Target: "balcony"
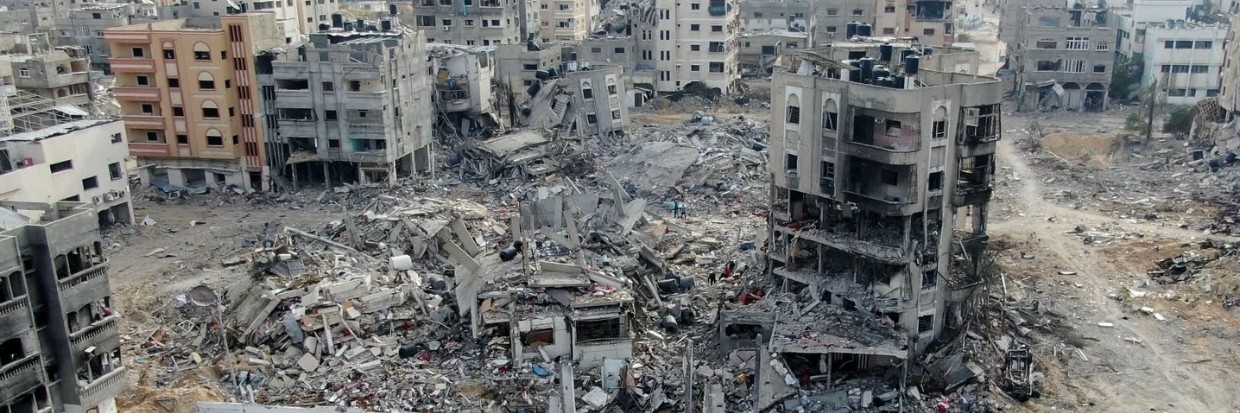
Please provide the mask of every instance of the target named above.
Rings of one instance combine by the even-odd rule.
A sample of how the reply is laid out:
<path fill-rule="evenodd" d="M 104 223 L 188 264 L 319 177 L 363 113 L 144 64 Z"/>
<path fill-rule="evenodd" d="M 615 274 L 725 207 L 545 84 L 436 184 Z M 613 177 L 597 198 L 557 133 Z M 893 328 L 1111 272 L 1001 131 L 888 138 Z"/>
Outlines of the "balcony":
<path fill-rule="evenodd" d="M 981 184 L 965 185 L 957 185 L 952 195 L 952 204 L 957 207 L 962 206 L 979 204 L 988 202 L 991 197 L 993 190 L 993 185 L 986 183 Z"/>
<path fill-rule="evenodd" d="M 785 171 L 785 175 L 780 180 L 776 182 L 777 185 L 790 190 L 801 191 L 799 186 L 800 180 L 798 175 L 795 170 L 788 170 L 790 171 Z"/>
<path fill-rule="evenodd" d="M 126 378 L 127 368 L 122 366 L 99 378 L 82 388 L 79 393 L 81 397 L 81 406 L 85 407 L 90 406 L 96 406 L 104 400 L 113 397 L 121 392 L 126 386 Z"/>
<path fill-rule="evenodd" d="M 380 110 L 384 109 L 384 104 L 387 93 L 386 91 L 374 92 L 365 92 L 359 91 L 357 92 L 345 92 L 345 99 L 348 104 L 348 109 L 361 110 Z"/>
<path fill-rule="evenodd" d="M 349 123 L 347 129 L 348 136 L 347 137 L 355 139 L 377 139 L 381 140 L 386 138 L 386 133 L 388 126 L 382 123 Z"/>
<path fill-rule="evenodd" d="M 114 88 L 114 94 L 117 99 L 123 101 L 127 100 L 142 101 L 159 101 L 161 97 L 159 88 L 146 86 L 124 86 Z"/>
<path fill-rule="evenodd" d="M 902 149 L 888 148 L 852 141 L 847 141 L 841 150 L 842 153 L 877 162 L 889 165 L 916 165 L 919 160 L 924 160 L 925 157 L 919 154 L 919 144 L 915 147 Z"/>
<path fill-rule="evenodd" d="M 316 120 L 303 120 L 279 119 L 277 125 L 278 131 L 282 137 L 313 137 L 317 136 Z"/>
<path fill-rule="evenodd" d="M 437 91 L 440 103 L 446 112 L 455 112 L 468 111 L 470 108 L 470 100 L 469 91 L 465 89 L 438 89 Z"/>
<path fill-rule="evenodd" d="M 42 369 L 40 356 L 37 354 L 33 354 L 21 359 L 10 363 L 0 368 L 0 395 L 5 396 L 15 397 L 41 384 L 41 374 Z"/>
<path fill-rule="evenodd" d="M 846 189 L 842 191 L 846 196 L 846 201 L 858 204 L 861 208 L 887 215 L 908 215 L 921 211 L 917 206 L 916 197 L 909 194 L 909 196 L 895 198 L 869 193 L 867 191 L 856 189 Z"/>
<path fill-rule="evenodd" d="M 109 59 L 111 70 L 115 73 L 156 73 L 155 60 L 148 58 L 114 58 Z"/>
<path fill-rule="evenodd" d="M 106 261 L 86 269 L 58 281 L 58 287 L 61 294 L 62 298 L 69 294 L 71 290 L 86 291 L 96 291 L 106 295 L 108 290 L 107 281 L 107 271 L 110 264 Z"/>
<path fill-rule="evenodd" d="M 286 100 L 300 100 L 305 101 L 302 103 L 307 103 L 311 102 L 311 91 L 308 89 L 275 89 L 275 96 L 277 101 Z"/>
<path fill-rule="evenodd" d="M 142 129 L 163 130 L 166 129 L 165 117 L 159 115 L 137 114 L 127 114 L 122 116 L 122 120 L 127 128 Z"/>
<path fill-rule="evenodd" d="M 138 143 L 132 142 L 128 144 L 131 155 L 137 156 L 160 157 L 169 156 L 169 147 L 167 143 L 159 142 L 150 142 Z"/>
<path fill-rule="evenodd" d="M 11 332 L 18 332 L 28 330 L 33 324 L 33 322 L 29 308 L 29 301 L 27 297 L 23 295 L 0 305 L 0 331 Z"/>
<path fill-rule="evenodd" d="M 358 163 L 372 163 L 379 164 L 388 162 L 388 156 L 389 152 L 386 150 L 373 150 L 371 151 L 345 152 L 343 155 L 345 160 Z"/>
<path fill-rule="evenodd" d="M 112 315 L 102 320 L 95 322 L 84 328 L 76 332 L 70 334 L 70 340 L 75 353 L 80 353 L 93 346 L 97 348 L 96 353 L 103 353 L 119 347 L 120 343 L 118 329 L 119 317 Z"/>
<path fill-rule="evenodd" d="M 843 251 L 865 256 L 871 259 L 889 264 L 897 265 L 910 263 L 911 257 L 904 248 L 871 240 L 859 239 L 856 235 L 828 231 L 819 229 L 802 229 L 798 232 L 802 238 Z M 798 231 L 783 227 L 776 227 L 786 232 L 795 233 Z"/>

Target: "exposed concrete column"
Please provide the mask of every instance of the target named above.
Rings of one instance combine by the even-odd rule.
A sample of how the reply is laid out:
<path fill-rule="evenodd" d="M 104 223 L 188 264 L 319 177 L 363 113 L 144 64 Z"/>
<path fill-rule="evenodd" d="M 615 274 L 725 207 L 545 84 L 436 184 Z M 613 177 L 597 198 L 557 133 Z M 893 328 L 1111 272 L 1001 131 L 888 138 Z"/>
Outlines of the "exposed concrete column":
<path fill-rule="evenodd" d="M 323 165 L 324 181 L 327 188 L 332 188 L 332 184 L 330 176 L 329 165 L 330 162 L 327 161 L 323 161 Z"/>
<path fill-rule="evenodd" d="M 398 160 L 387 164 L 388 168 L 388 181 L 389 187 L 395 187 L 397 183 L 397 164 Z"/>

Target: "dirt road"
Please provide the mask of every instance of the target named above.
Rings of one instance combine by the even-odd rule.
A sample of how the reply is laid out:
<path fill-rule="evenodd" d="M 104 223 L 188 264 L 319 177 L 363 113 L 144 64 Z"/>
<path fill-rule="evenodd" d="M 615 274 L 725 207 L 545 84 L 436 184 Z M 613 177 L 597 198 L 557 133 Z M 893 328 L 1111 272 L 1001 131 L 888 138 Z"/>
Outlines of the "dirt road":
<path fill-rule="evenodd" d="M 1039 357 L 1053 366 L 1048 372 L 1047 397 L 1028 403 L 1033 410 L 1048 408 L 1059 410 L 1217 412 L 1240 408 L 1240 395 L 1219 383 L 1233 383 L 1240 379 L 1237 358 L 1226 338 L 1210 333 L 1214 328 L 1234 330 L 1235 318 L 1223 311 L 1220 304 L 1203 301 L 1183 309 L 1178 302 L 1151 297 L 1120 302 L 1108 296 L 1123 293 L 1124 286 L 1143 286 L 1151 261 L 1134 257 L 1134 250 L 1201 239 L 1201 233 L 1155 223 L 1122 221 L 1094 212 L 1071 208 L 1044 199 L 1038 172 L 1029 167 L 1008 138 L 998 148 L 1000 184 L 1009 185 L 1014 196 L 1007 201 L 1016 213 L 988 225 L 991 233 L 996 239 L 1025 240 L 1020 247 L 1035 258 L 1031 267 L 1041 274 L 1006 274 L 1014 280 L 1021 277 L 1038 283 L 1034 294 L 1066 315 L 1066 321 L 1087 344 L 1081 353 L 1056 358 L 1055 349 L 1064 350 L 1060 337 L 1037 337 Z M 1125 230 L 1145 234 L 1146 238 L 1139 241 L 1121 241 L 1118 246 L 1087 247 L 1073 230 L 1078 226 L 1121 225 Z M 1154 307 L 1170 319 L 1164 323 L 1132 309 L 1133 305 Z M 1100 322 L 1112 323 L 1115 327 L 1099 327 Z M 1061 270 L 1073 275 L 1059 275 Z"/>

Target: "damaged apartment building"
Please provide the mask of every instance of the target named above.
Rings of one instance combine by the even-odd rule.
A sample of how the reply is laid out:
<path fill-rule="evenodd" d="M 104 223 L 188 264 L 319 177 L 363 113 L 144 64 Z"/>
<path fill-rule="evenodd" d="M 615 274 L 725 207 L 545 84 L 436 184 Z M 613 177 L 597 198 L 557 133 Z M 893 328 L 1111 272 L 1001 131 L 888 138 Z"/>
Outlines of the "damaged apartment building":
<path fill-rule="evenodd" d="M 525 104 L 522 112 L 525 125 L 545 129 L 555 128 L 559 136 L 596 136 L 607 137 L 624 134 L 630 124 L 626 99 L 627 92 L 623 68 L 615 65 L 592 64 L 583 62 L 565 62 L 563 73 L 540 83 L 533 98 Z"/>
<path fill-rule="evenodd" d="M 446 130 L 459 136 L 473 136 L 475 131 L 499 126 L 492 83 L 497 68 L 494 48 L 461 46 L 436 43 L 429 43 L 427 47 L 429 70 L 433 77 L 435 112 L 437 123 L 446 126 Z"/>
<path fill-rule="evenodd" d="M 1032 110 L 1057 107 L 1072 110 L 1101 111 L 1106 109 L 1115 55 L 1112 45 L 1117 38 L 1117 20 L 1103 2 L 1077 3 L 1069 5 L 1062 1 L 1041 1 L 1003 7 L 1001 38 L 1008 41 L 1008 68 L 1014 70 L 1018 99 L 1018 110 Z"/>
<path fill-rule="evenodd" d="M 922 68 L 939 66 L 940 50 L 882 44 L 842 61 L 809 51 L 793 58 L 773 77 L 770 145 L 772 184 L 768 270 L 796 300 L 769 305 L 730 304 L 721 318 L 721 329 L 730 337 L 762 343 L 784 358 L 790 370 L 810 381 L 835 375 L 882 371 L 922 352 L 935 340 L 959 329 L 968 313 L 969 299 L 979 279 L 977 267 L 987 241 L 986 217 L 993 184 L 995 146 L 1000 137 L 1000 105 L 1004 91 L 996 78 Z M 723 339 L 725 346 L 738 347 L 731 339 Z"/>
<path fill-rule="evenodd" d="M 95 213 L 90 205 L 76 202 L 36 203 L 0 201 L 0 274 L 4 277 L 0 287 L 0 400 L 8 412 L 51 413 L 114 413 L 118 411 L 115 398 L 128 384 L 120 347 L 119 316 L 112 306 L 109 285 L 109 264 L 104 257 Z"/>
<path fill-rule="evenodd" d="M 520 216 L 513 216 L 510 230 L 514 240 L 528 240 L 523 249 L 486 253 L 467 236 L 459 237 L 461 245 L 444 245 L 456 265 L 455 288 L 461 318 L 467 319 L 473 335 L 509 343 L 512 358 L 519 363 L 570 359 L 582 372 L 599 367 L 619 367 L 633 355 L 634 321 L 634 297 L 624 276 L 625 268 L 638 265 L 634 259 L 627 257 L 609 257 L 593 253 L 592 249 L 602 246 L 592 228 L 600 224 L 608 226 L 622 221 L 632 223 L 641 217 L 640 209 L 633 215 L 609 198 L 586 194 L 569 197 L 554 196 L 521 204 Z"/>
<path fill-rule="evenodd" d="M 390 20 L 350 22 L 349 28 L 335 28 L 310 35 L 309 43 L 294 48 L 272 49 L 256 57 L 267 132 L 271 165 L 296 188 L 302 181 L 334 183 L 350 182 L 395 184 L 397 177 L 434 169 L 431 144 L 433 101 L 427 65 L 426 42 L 423 32 L 404 28 Z"/>

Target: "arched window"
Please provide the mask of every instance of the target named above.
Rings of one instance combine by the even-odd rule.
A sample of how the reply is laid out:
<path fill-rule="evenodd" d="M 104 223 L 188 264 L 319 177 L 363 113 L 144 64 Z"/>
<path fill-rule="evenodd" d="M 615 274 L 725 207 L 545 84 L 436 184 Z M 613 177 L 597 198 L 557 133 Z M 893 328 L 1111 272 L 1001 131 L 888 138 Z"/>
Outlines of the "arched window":
<path fill-rule="evenodd" d="M 221 116 L 217 104 L 211 100 L 205 100 L 202 104 L 202 114 L 203 118 L 213 119 L 217 119 Z"/>
<path fill-rule="evenodd" d="M 833 100 L 828 100 L 824 103 L 823 122 L 823 130 L 838 131 L 838 104 Z"/>
<path fill-rule="evenodd" d="M 210 48 L 204 42 L 199 42 L 194 45 L 194 59 L 201 61 L 209 61 L 211 57 L 210 56 Z"/>
<path fill-rule="evenodd" d="M 198 85 L 199 89 L 204 90 L 211 90 L 215 89 L 215 85 L 213 76 L 208 72 L 201 72 L 198 76 Z"/>
<path fill-rule="evenodd" d="M 787 99 L 786 108 L 786 124 L 800 124 L 800 100 L 798 94 L 790 94 Z"/>
<path fill-rule="evenodd" d="M 948 116 L 946 108 L 942 107 L 938 107 L 933 114 L 932 133 L 932 139 L 941 139 L 945 138 L 947 134 L 948 124 L 947 118 Z"/>
<path fill-rule="evenodd" d="M 215 128 L 207 129 L 206 136 L 207 146 L 218 147 L 222 147 L 224 144 L 223 136 L 221 132 Z"/>
<path fill-rule="evenodd" d="M 583 99 L 593 99 L 593 95 L 592 86 L 589 81 L 582 81 L 582 95 Z"/>

